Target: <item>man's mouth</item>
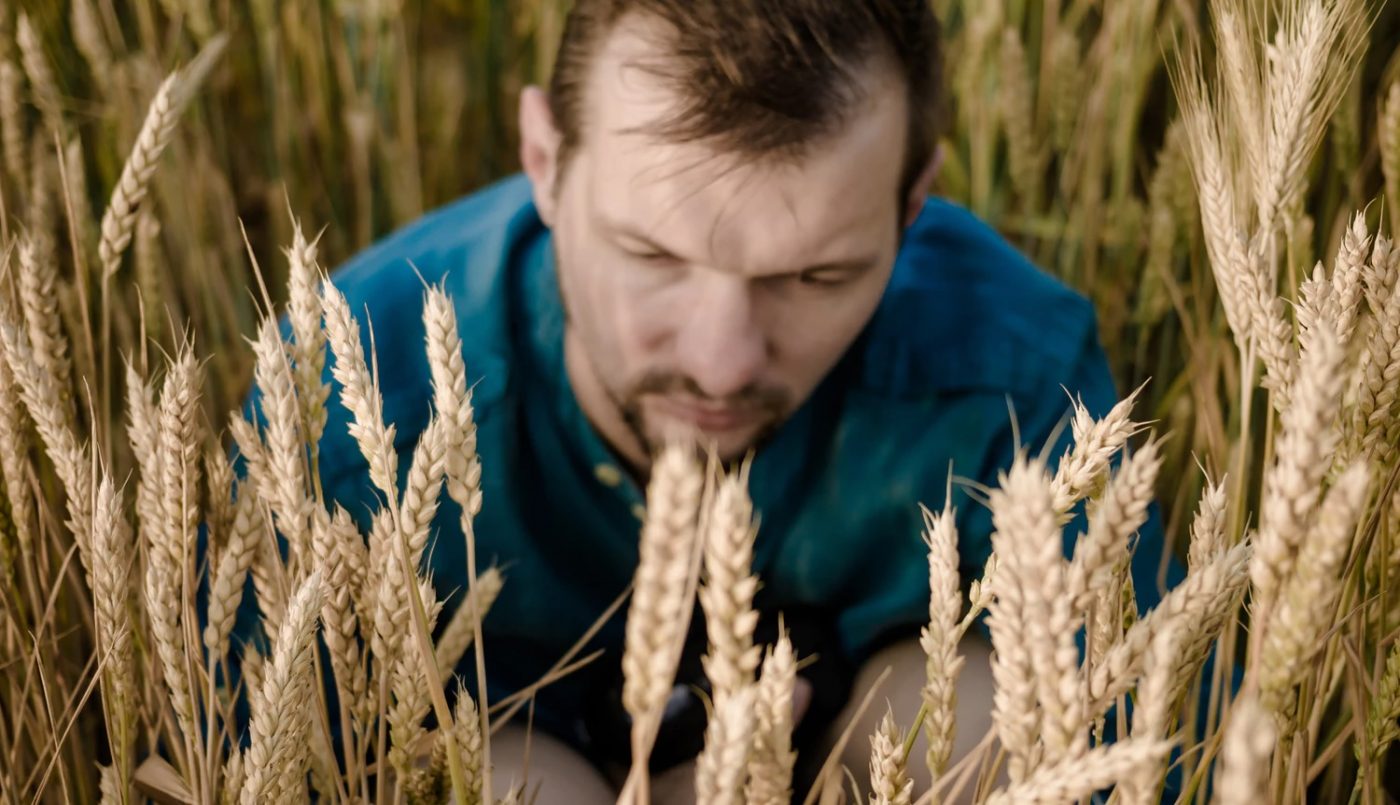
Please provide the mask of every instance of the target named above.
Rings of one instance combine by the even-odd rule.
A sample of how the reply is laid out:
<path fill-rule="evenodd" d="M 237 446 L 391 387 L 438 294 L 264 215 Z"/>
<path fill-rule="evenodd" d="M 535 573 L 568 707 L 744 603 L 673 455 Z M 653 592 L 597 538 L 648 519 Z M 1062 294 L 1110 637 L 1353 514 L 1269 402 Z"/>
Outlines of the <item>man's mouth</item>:
<path fill-rule="evenodd" d="M 701 430 L 709 432 L 731 431 L 752 423 L 756 413 L 752 408 L 697 403 L 693 400 L 666 395 L 656 397 L 659 406 L 666 415 L 689 423 Z"/>

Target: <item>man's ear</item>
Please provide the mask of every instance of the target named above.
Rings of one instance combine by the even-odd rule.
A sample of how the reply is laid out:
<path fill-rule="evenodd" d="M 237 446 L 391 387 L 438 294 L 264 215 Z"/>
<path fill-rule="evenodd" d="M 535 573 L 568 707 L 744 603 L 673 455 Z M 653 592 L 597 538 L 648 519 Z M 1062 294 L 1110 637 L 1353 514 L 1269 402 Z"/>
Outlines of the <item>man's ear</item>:
<path fill-rule="evenodd" d="M 562 137 L 555 125 L 547 93 L 539 86 L 528 86 L 521 92 L 519 109 L 520 157 L 522 166 L 532 185 L 534 202 L 542 221 L 548 226 L 553 226 L 555 210 L 555 194 L 558 175 L 558 154 Z"/>
<path fill-rule="evenodd" d="M 942 163 L 943 157 L 943 147 L 941 143 L 936 145 L 929 160 L 914 182 L 905 201 L 904 228 L 912 225 L 922 210 Z"/>

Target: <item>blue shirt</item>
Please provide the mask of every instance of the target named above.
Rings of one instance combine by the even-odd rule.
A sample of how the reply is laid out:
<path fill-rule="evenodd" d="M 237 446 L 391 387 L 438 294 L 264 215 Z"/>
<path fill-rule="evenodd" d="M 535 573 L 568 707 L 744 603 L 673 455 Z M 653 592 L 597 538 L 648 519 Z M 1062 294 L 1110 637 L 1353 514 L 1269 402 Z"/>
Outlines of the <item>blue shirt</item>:
<path fill-rule="evenodd" d="M 887 288 L 871 320 L 835 367 L 753 460 L 750 491 L 761 520 L 754 557 L 763 608 L 812 607 L 828 614 L 842 651 L 855 663 L 890 635 L 911 632 L 928 617 L 928 567 L 917 503 L 942 507 L 949 472 L 991 485 L 1017 449 L 1012 428 L 1033 452 L 1053 436 L 1052 462 L 1070 441 L 1064 422 L 1073 392 L 1099 417 L 1118 400 L 1087 300 L 1036 268 L 986 225 L 954 204 L 931 198 L 905 237 Z M 386 420 L 397 426 L 396 445 L 405 464 L 430 412 L 431 393 L 421 317 L 424 281 L 443 284 L 456 309 L 476 411 L 484 505 L 476 522 L 479 567 L 499 564 L 507 582 L 483 625 L 492 699 L 536 681 L 627 586 L 635 569 L 643 493 L 589 423 L 572 392 L 563 364 L 563 321 L 550 234 L 532 206 L 529 182 L 517 175 L 426 215 L 353 258 L 331 277 L 361 322 L 374 324 Z M 366 525 L 376 499 L 363 458 L 347 431 L 347 414 L 333 394 L 320 465 L 324 490 Z M 458 509 L 445 495 L 428 560 L 435 585 L 451 613 L 468 581 Z M 963 583 L 979 576 L 990 551 L 990 512 L 955 486 Z M 1133 571 L 1141 605 L 1157 602 L 1161 534 L 1155 515 L 1142 534 Z M 536 719 L 562 729 L 578 696 L 586 695 L 589 671 L 542 690 Z M 590 646 L 608 649 L 596 666 L 617 669 L 623 637 L 621 612 Z M 472 679 L 470 652 L 458 672 Z M 1066 527 L 1066 548 L 1080 527 Z"/>

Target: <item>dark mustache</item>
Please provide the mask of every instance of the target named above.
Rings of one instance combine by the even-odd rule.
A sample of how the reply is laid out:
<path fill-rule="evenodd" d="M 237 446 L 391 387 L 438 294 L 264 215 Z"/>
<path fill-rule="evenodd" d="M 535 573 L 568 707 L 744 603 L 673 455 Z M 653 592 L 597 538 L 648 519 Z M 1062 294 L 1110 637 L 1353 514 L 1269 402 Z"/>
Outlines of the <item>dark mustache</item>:
<path fill-rule="evenodd" d="M 704 392 L 693 378 L 679 373 L 662 370 L 652 370 L 643 375 L 630 389 L 627 398 L 634 400 L 646 394 L 672 394 L 683 392 L 698 401 L 736 409 L 764 409 L 772 411 L 786 410 L 789 398 L 787 391 L 777 387 L 752 385 L 741 390 L 737 393 L 723 398 L 716 398 Z"/>

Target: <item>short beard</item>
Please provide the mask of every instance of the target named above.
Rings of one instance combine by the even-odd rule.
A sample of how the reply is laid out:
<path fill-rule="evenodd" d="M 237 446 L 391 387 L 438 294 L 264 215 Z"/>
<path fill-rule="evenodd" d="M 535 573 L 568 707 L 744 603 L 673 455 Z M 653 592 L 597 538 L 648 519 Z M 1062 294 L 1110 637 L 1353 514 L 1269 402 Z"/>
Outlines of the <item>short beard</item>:
<path fill-rule="evenodd" d="M 664 395 L 681 392 L 698 401 L 717 401 L 712 397 L 704 393 L 693 379 L 675 372 L 652 369 L 620 395 L 605 384 L 607 395 L 631 433 L 650 455 L 654 456 L 662 446 L 651 438 L 645 426 L 642 401 L 646 394 Z M 733 407 L 758 412 L 760 427 L 743 452 L 756 452 L 770 442 L 791 410 L 790 395 L 783 389 L 770 386 L 751 386 L 725 399 L 725 403 Z M 719 456 L 726 464 L 736 460 L 742 456 Z"/>

